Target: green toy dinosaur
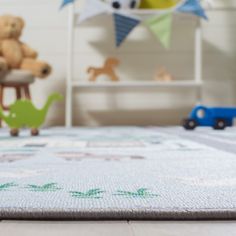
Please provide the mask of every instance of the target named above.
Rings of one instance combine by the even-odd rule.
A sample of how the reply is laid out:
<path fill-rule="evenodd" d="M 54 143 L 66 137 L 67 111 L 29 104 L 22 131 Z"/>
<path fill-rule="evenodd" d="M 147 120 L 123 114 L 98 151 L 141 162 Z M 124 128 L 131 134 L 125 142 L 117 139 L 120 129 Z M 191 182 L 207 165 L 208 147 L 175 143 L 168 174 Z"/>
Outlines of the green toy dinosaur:
<path fill-rule="evenodd" d="M 38 128 L 44 123 L 47 113 L 50 107 L 54 101 L 57 101 L 62 99 L 63 98 L 60 94 L 56 93 L 49 96 L 46 103 L 42 109 L 37 109 L 30 100 L 18 100 L 13 104 L 10 107 L 9 111 L 9 115 L 5 115 L 1 107 L 0 108 L 0 119 L 1 119 L 11 128 L 11 132 L 10 132 L 12 136 L 18 136 L 19 132 L 20 131 L 18 130 L 24 126 L 31 128 L 31 135 L 36 136 L 39 134 Z"/>

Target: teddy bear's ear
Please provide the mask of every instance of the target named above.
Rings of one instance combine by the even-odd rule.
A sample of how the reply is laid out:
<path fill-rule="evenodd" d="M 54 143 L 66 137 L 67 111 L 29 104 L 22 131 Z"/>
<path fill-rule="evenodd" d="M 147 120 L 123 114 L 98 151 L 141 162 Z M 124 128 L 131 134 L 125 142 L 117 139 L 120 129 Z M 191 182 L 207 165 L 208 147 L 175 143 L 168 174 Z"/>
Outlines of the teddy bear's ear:
<path fill-rule="evenodd" d="M 24 28 L 25 24 L 25 20 L 24 22 L 23 18 L 19 17 L 17 17 L 17 19 L 20 23 L 21 24 L 21 28 Z"/>

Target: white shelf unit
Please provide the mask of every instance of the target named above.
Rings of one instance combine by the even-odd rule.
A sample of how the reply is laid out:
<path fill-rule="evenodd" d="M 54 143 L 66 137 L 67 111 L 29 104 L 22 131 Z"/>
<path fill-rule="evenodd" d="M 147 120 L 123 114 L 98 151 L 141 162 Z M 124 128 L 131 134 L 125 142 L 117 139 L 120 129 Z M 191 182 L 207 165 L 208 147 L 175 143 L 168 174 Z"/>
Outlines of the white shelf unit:
<path fill-rule="evenodd" d="M 73 51 L 75 43 L 74 38 L 76 27 L 77 27 L 76 20 L 79 15 L 79 11 L 75 10 L 75 3 L 68 6 L 69 11 L 68 22 L 68 57 L 67 68 L 66 91 L 66 126 L 69 127 L 73 126 L 72 121 L 73 111 L 72 107 L 73 99 L 73 88 L 82 89 L 105 88 L 170 88 L 168 89 L 184 88 L 188 89 L 191 88 L 195 89 L 196 93 L 196 103 L 201 103 L 202 99 L 202 88 L 203 84 L 202 73 L 202 35 L 201 20 L 199 19 L 197 24 L 195 28 L 194 68 L 194 79 L 190 80 L 182 80 L 166 82 L 152 81 L 130 81 L 108 82 L 95 82 L 97 83 L 87 81 L 75 80 L 73 77 L 73 68 L 74 64 L 73 57 Z M 145 16 L 157 14 L 162 14 L 167 11 L 143 10 L 131 10 L 127 12 L 142 16 Z"/>
<path fill-rule="evenodd" d="M 72 86 L 75 87 L 83 88 L 87 89 L 92 88 L 123 88 L 127 87 L 134 88 L 144 88 L 142 87 L 149 88 L 154 88 L 158 87 L 167 88 L 177 87 L 184 88 L 182 87 L 191 88 L 198 88 L 202 86 L 202 83 L 193 81 L 186 80 L 180 81 L 181 80 L 177 81 L 164 82 L 158 81 L 129 81 L 109 82 L 111 81 L 105 82 L 97 82 L 72 81 Z"/>

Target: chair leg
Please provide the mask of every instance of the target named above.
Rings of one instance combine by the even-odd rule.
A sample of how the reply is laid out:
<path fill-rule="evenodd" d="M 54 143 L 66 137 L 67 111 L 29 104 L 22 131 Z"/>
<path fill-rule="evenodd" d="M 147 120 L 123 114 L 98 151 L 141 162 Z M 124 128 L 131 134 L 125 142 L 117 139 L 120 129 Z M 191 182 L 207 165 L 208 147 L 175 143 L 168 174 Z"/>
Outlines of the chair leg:
<path fill-rule="evenodd" d="M 0 106 L 3 107 L 3 100 L 4 90 L 4 86 L 0 84 Z"/>
<path fill-rule="evenodd" d="M 22 87 L 18 86 L 14 89 L 16 89 L 16 96 L 17 100 L 21 99 L 22 97 L 21 88 Z"/>
<path fill-rule="evenodd" d="M 4 86 L 0 84 L 0 106 L 3 110 L 3 100 Z M 0 118 L 0 129 L 2 126 L 2 121 Z"/>
<path fill-rule="evenodd" d="M 24 89 L 25 97 L 26 99 L 31 100 L 31 96 L 30 92 L 29 85 L 26 85 L 22 88 Z"/>

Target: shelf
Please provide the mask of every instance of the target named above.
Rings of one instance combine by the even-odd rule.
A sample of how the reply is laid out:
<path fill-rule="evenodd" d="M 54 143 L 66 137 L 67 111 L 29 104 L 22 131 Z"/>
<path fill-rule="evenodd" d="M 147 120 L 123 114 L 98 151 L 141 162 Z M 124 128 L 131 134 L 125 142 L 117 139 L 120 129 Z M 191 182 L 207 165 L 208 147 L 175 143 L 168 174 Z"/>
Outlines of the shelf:
<path fill-rule="evenodd" d="M 127 9 L 115 10 L 111 8 L 110 10 L 111 14 L 113 12 L 115 12 L 123 14 L 132 15 L 143 16 L 160 15 L 173 12 L 175 15 L 179 15 L 184 14 L 175 10 L 182 4 L 180 4 L 176 6 L 168 9 Z M 226 7 L 215 7 L 205 6 L 204 9 L 209 12 L 214 11 L 220 11 L 225 10 L 236 11 L 236 7 L 230 7 L 232 8 Z M 78 17 L 82 12 L 82 10 L 81 9 L 77 9 L 75 13 Z"/>
<path fill-rule="evenodd" d="M 146 15 L 155 15 L 162 14 L 172 11 L 170 10 L 157 10 L 149 9 L 151 10 L 147 9 L 131 9 L 133 10 L 128 9 L 116 10 L 111 9 L 110 11 L 111 13 L 114 12 L 123 14 L 132 15 L 132 14 L 135 15 L 141 15 L 139 16 Z M 81 9 L 77 10 L 76 9 L 76 14 L 79 15 L 83 12 L 82 11 Z"/>
<path fill-rule="evenodd" d="M 74 59 L 75 33 L 75 28 L 77 27 L 78 21 L 77 17 L 82 12 L 75 9 L 75 4 L 70 4 L 69 8 L 68 21 L 68 69 L 66 79 L 67 77 L 66 110 L 66 125 L 71 128 L 72 122 L 73 112 L 72 108 L 73 96 L 73 88 L 83 90 L 83 92 L 87 92 L 86 89 L 90 89 L 95 92 L 96 90 L 100 89 L 101 92 L 105 92 L 101 89 L 109 89 L 120 90 L 130 89 L 131 91 L 135 89 L 142 92 L 145 89 L 174 89 L 194 89 L 190 92 L 196 92 L 196 99 L 197 103 L 201 103 L 202 99 L 202 92 L 199 90 L 203 88 L 202 75 L 202 37 L 201 24 L 199 18 L 194 26 L 195 28 L 194 61 L 194 72 L 193 77 L 185 78 L 190 80 L 177 80 L 168 82 L 151 80 L 153 78 L 149 77 L 150 80 L 137 81 L 122 80 L 118 82 L 106 81 L 101 81 L 91 82 L 86 80 L 76 78 L 73 80 L 74 63 Z M 127 11 L 125 13 L 137 15 L 137 17 L 144 18 L 148 17 L 150 15 L 163 14 L 169 11 L 162 10 L 144 10 L 136 9 Z M 122 14 L 122 10 L 118 12 Z M 176 14 L 182 15 L 177 12 Z M 185 15 L 189 17 L 189 14 Z"/>
<path fill-rule="evenodd" d="M 127 9 L 115 10 L 111 8 L 110 11 L 111 12 L 115 12 L 123 14 L 144 16 L 153 15 L 159 15 L 168 13 L 172 12 L 178 15 L 183 13 L 176 11 L 173 12 L 173 10 L 178 8 L 181 4 L 180 4 L 176 6 L 168 9 Z M 236 7 L 216 7 L 204 6 L 205 11 L 211 12 L 212 11 L 222 11 L 227 10 L 232 11 L 236 11 Z M 82 12 L 82 10 L 80 9 L 76 9 L 75 13 L 78 17 Z"/>
<path fill-rule="evenodd" d="M 96 81 L 98 82 L 81 81 L 76 80 L 72 81 L 72 87 L 83 88 L 125 88 L 129 87 L 134 88 L 155 88 L 153 87 L 158 88 L 158 87 L 163 88 L 180 87 L 178 88 L 197 88 L 202 86 L 202 82 L 189 81 L 185 80 L 177 81 L 166 82 L 156 81 L 125 81 L 113 82 L 109 81 L 105 82 Z"/>
<path fill-rule="evenodd" d="M 150 16 L 159 15 L 167 14 L 172 12 L 172 10 L 165 10 L 141 9 L 131 9 L 133 10 L 127 9 L 123 9 L 121 10 L 111 10 L 110 13 L 117 13 L 126 15 L 130 15 L 142 18 L 142 17 L 146 17 Z M 76 10 L 75 15 L 77 17 L 79 17 L 82 13 L 82 11 L 80 10 Z M 174 11 L 173 13 L 178 16 L 179 15 L 184 15 L 180 12 Z M 107 15 L 107 13 L 104 13 L 100 15 Z M 191 15 L 187 15 L 188 17 Z M 191 17 L 193 17 L 192 15 Z M 109 15 L 109 12 L 108 13 Z"/>

